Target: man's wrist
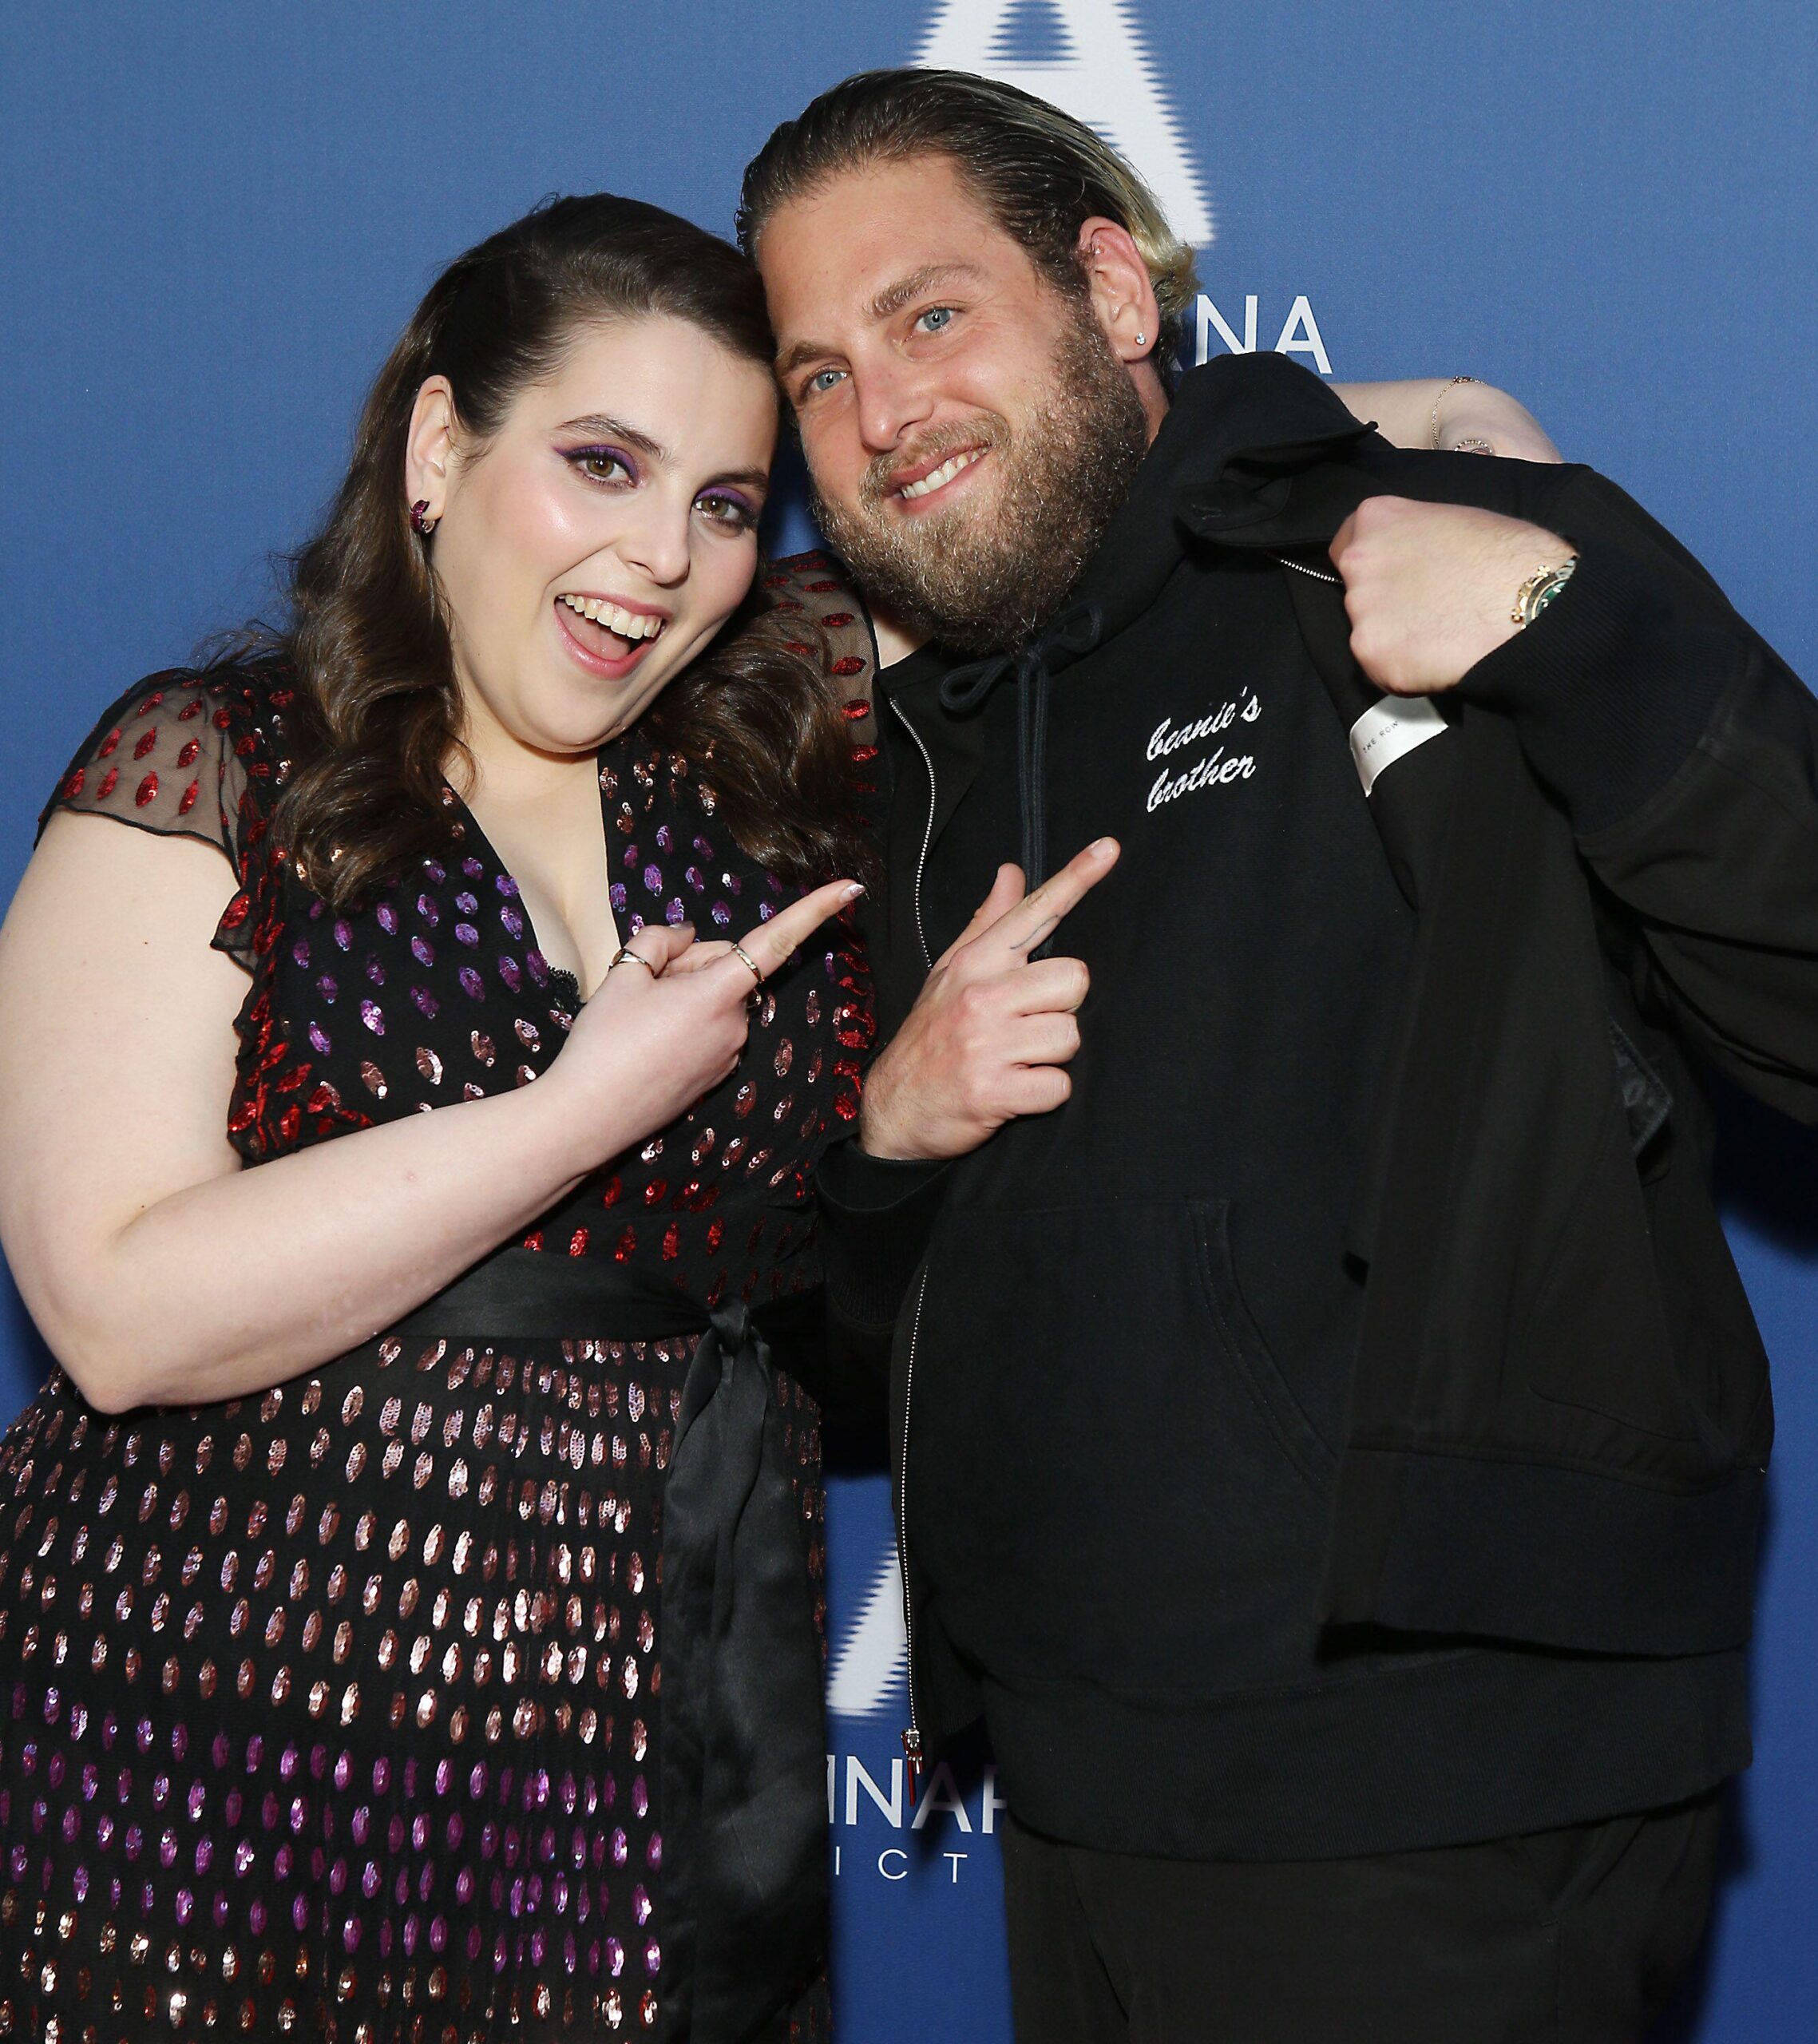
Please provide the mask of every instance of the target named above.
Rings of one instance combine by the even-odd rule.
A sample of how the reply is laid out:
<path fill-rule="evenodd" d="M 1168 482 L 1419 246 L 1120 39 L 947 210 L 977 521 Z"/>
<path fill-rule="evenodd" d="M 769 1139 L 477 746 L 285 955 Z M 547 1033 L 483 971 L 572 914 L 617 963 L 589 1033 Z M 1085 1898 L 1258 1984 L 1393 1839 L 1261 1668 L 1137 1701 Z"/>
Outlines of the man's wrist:
<path fill-rule="evenodd" d="M 887 1111 L 877 1111 L 868 1095 L 863 1096 L 855 1141 L 859 1153 L 882 1163 L 913 1163 L 933 1161 L 930 1153 L 917 1150 L 907 1139 L 904 1131 L 893 1125 Z"/>

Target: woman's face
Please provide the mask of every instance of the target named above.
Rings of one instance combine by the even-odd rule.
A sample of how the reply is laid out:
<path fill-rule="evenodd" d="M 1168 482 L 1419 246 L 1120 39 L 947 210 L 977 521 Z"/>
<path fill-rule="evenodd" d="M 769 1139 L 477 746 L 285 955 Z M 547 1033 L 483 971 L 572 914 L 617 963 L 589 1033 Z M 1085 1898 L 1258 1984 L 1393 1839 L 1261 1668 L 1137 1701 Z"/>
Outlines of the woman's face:
<path fill-rule="evenodd" d="M 497 431 L 482 444 L 464 438 L 442 378 L 425 384 L 413 419 L 406 482 L 437 517 L 431 555 L 450 613 L 455 664 L 471 740 L 484 750 L 490 730 L 537 751 L 563 756 L 591 751 L 629 725 L 715 634 L 746 594 L 755 570 L 758 525 L 774 448 L 778 409 L 768 366 L 739 355 L 686 321 L 647 315 L 588 327 L 578 332 L 553 375 L 519 394 Z"/>

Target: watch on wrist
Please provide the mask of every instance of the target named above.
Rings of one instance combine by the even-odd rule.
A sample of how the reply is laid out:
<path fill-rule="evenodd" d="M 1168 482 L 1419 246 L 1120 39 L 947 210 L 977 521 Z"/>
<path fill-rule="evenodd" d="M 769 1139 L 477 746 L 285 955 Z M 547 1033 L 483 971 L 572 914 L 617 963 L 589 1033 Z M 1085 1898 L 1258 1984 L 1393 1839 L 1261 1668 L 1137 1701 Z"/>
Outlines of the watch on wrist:
<path fill-rule="evenodd" d="M 1542 566 L 1519 587 L 1511 615 L 1511 622 L 1519 628 L 1526 628 L 1559 596 L 1574 572 L 1579 557 L 1574 553 L 1562 564 Z"/>

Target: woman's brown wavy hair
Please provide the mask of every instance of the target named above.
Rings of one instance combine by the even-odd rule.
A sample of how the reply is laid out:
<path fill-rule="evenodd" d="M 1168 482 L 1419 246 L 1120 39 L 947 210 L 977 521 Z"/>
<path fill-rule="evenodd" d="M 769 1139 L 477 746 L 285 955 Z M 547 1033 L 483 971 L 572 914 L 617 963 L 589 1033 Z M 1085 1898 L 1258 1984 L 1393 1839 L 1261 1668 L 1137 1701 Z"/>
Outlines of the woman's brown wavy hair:
<path fill-rule="evenodd" d="M 309 883 L 337 906 L 353 902 L 450 840 L 444 778 L 461 749 L 461 709 L 445 605 L 428 549 L 412 530 L 406 498 L 406 444 L 416 394 L 430 376 L 447 377 L 463 432 L 481 441 L 496 431 L 519 393 L 553 369 L 578 328 L 601 321 L 656 314 L 687 320 L 740 356 L 770 365 L 774 346 L 756 271 L 732 247 L 676 216 L 632 199 L 600 194 L 551 200 L 459 257 L 437 278 L 378 375 L 361 415 L 351 465 L 324 525 L 294 559 L 290 623 L 265 649 L 287 669 L 296 691 L 295 765 L 273 830 Z M 858 819 L 850 739 L 823 655 L 799 615 L 787 625 L 765 616 L 760 576 L 753 595 L 703 656 L 671 682 L 640 721 L 640 731 L 703 768 L 730 832 L 748 854 L 782 876 L 803 882 L 865 870 L 869 858 Z"/>

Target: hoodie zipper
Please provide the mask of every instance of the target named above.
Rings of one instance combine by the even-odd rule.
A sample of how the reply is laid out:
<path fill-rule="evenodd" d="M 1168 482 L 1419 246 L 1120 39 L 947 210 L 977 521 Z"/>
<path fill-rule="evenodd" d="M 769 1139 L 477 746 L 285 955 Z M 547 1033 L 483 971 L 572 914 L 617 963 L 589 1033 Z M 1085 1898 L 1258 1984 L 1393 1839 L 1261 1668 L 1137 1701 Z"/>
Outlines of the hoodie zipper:
<path fill-rule="evenodd" d="M 929 784 L 928 814 L 913 879 L 913 909 L 917 935 L 926 966 L 932 970 L 933 961 L 923 920 L 922 898 L 923 877 L 931 845 L 937 802 L 934 770 L 929 748 L 899 703 L 893 697 L 889 706 L 911 737 L 924 763 Z"/>
<path fill-rule="evenodd" d="M 912 1796 L 923 1772 L 926 1758 L 916 1704 L 913 1610 L 909 1583 L 906 1526 L 906 1487 L 913 1381 L 921 1316 L 928 1280 L 925 1262 L 919 1278 L 911 1325 L 905 1373 L 901 1441 L 897 1476 L 896 1535 L 905 1639 L 905 1674 L 909 1723 L 901 1733 L 902 1747 L 911 1773 Z M 929 782 L 929 810 L 914 875 L 913 906 L 917 935 L 926 965 L 931 969 L 933 962 L 923 918 L 921 882 L 931 844 L 937 802 L 933 763 L 928 747 L 899 703 L 892 699 L 891 707 L 910 736 L 923 760 Z"/>
<path fill-rule="evenodd" d="M 905 1671 L 909 1723 L 901 1733 L 901 1742 L 912 1774 L 912 1795 L 924 1769 L 925 1757 L 916 1702 L 913 1635 L 914 1618 L 909 1578 L 906 1529 L 906 1483 L 909 1440 L 909 1423 L 921 1317 L 927 1281 L 925 1263 L 919 1281 L 911 1325 L 905 1383 L 904 1416 L 897 1487 L 897 1538 L 906 1648 Z"/>
<path fill-rule="evenodd" d="M 1309 564 L 1283 556 L 1275 556 L 1279 565 L 1319 581 L 1333 585 L 1341 585 L 1341 578 L 1336 573 L 1317 568 Z"/>

